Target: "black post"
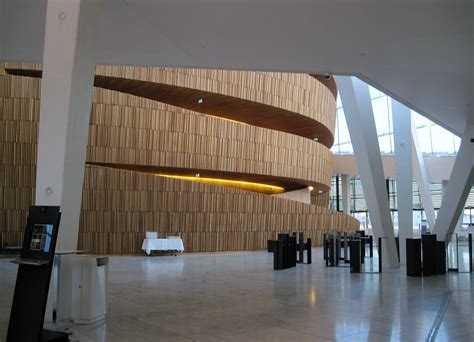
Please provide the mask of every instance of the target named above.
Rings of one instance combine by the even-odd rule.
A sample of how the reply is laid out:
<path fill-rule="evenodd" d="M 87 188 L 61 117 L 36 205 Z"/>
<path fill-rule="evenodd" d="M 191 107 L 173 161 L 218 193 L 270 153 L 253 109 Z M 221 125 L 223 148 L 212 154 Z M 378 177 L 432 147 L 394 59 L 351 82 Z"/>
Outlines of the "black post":
<path fill-rule="evenodd" d="M 360 251 L 361 247 L 361 240 L 353 239 L 355 240 L 350 241 L 349 245 L 350 247 L 350 272 L 353 273 L 360 273 L 361 271 L 361 255 Z"/>
<path fill-rule="evenodd" d="M 373 237 L 371 234 L 369 237 L 369 246 L 370 250 L 369 252 L 370 258 L 373 258 Z"/>
<path fill-rule="evenodd" d="M 468 241 L 469 259 L 469 272 L 473 272 L 473 267 L 472 244 L 472 235 L 470 232 L 468 235 Z"/>
<path fill-rule="evenodd" d="M 289 249 L 288 253 L 289 261 L 289 266 L 287 267 L 294 267 L 296 266 L 297 252 L 297 241 L 295 236 L 290 236 L 288 237 Z"/>
<path fill-rule="evenodd" d="M 414 239 L 406 238 L 406 250 L 407 276 L 422 276 L 421 255 L 421 239 Z"/>
<path fill-rule="evenodd" d="M 323 258 L 326 262 L 326 266 L 328 266 L 328 243 L 327 234 L 323 234 Z"/>
<path fill-rule="evenodd" d="M 422 266 L 423 276 L 428 276 L 437 274 L 436 269 L 436 234 L 423 234 L 421 239 L 422 247 Z"/>
<path fill-rule="evenodd" d="M 311 238 L 307 238 L 307 263 L 310 264 L 312 263 L 312 247 Z"/>
<path fill-rule="evenodd" d="M 303 232 L 300 232 L 299 235 L 298 248 L 299 256 L 297 262 L 299 263 L 303 263 L 304 261 L 304 251 L 305 249 Z"/>
<path fill-rule="evenodd" d="M 283 269 L 283 254 L 282 241 L 278 240 L 276 240 L 274 244 L 274 270 L 279 270 Z"/>
<path fill-rule="evenodd" d="M 339 176 L 336 176 L 336 209 L 339 213 L 340 209 L 340 205 L 339 202 L 340 198 L 339 193 Z"/>
<path fill-rule="evenodd" d="M 330 235 L 329 240 L 328 238 L 329 244 L 329 249 L 328 247 L 329 257 L 329 265 L 332 267 L 336 266 L 335 261 L 335 243 L 334 239 L 335 239 L 334 235 Z"/>

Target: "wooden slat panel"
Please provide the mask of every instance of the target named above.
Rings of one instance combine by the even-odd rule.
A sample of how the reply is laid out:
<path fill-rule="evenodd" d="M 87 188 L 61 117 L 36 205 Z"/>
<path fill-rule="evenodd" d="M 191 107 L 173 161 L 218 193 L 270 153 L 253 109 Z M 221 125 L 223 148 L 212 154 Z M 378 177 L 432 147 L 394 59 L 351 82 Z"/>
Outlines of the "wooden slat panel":
<path fill-rule="evenodd" d="M 146 230 L 157 230 L 162 234 L 181 234 L 188 251 L 252 250 L 264 248 L 267 239 L 274 237 L 278 231 L 302 231 L 318 245 L 321 241 L 322 235 L 326 230 L 356 229 L 359 223 L 350 217 L 319 206 L 310 205 L 245 191 L 158 177 L 147 174 L 87 165 L 85 175 L 80 227 L 79 247 L 98 253 L 116 253 L 131 254 L 140 253 L 140 245 Z M 177 165 L 189 168 L 208 166 L 215 170 L 273 175 L 329 184 L 332 168 L 331 155 L 324 146 L 294 135 L 204 116 L 184 109 L 103 89 L 95 89 L 87 160 L 121 162 L 126 164 L 155 165 Z M 40 88 L 39 80 L 4 75 L 0 72 L 0 228 L 9 244 L 20 244 L 29 205 L 33 203 L 36 171 L 36 159 Z M 260 73 L 256 73 L 244 81 L 236 72 L 220 72 L 218 76 L 230 84 L 229 89 L 245 97 L 254 96 L 251 91 L 234 89 L 239 83 L 241 88 L 253 82 L 263 82 L 262 87 L 270 91 L 280 91 L 286 96 L 292 96 L 284 87 L 268 84 Z M 186 71 L 194 83 L 207 72 Z M 212 78 L 206 86 L 215 91 L 219 88 Z M 307 82 L 304 77 L 294 76 L 293 81 Z M 181 83 L 191 82 L 178 72 Z M 259 94 L 263 101 L 269 101 L 270 95 Z M 284 81 L 288 81 L 291 77 L 287 75 L 277 75 Z M 310 101 L 316 102 L 318 95 Z"/>

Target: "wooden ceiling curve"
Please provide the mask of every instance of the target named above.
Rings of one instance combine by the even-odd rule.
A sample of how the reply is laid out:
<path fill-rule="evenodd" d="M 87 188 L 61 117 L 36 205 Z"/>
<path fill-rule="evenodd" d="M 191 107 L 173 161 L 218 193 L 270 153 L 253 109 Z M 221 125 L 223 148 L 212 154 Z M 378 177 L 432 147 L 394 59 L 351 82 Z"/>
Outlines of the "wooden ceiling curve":
<path fill-rule="evenodd" d="M 94 87 L 116 91 L 161 102 L 205 114 L 232 120 L 251 125 L 284 132 L 315 140 L 329 148 L 333 145 L 334 139 L 331 129 L 325 124 L 308 116 L 282 108 L 246 99 L 215 92 L 206 91 L 198 89 L 151 81 L 105 75 L 95 75 Z M 41 70 L 5 68 L 6 72 L 11 75 L 33 77 L 40 78 L 42 74 Z M 334 95 L 334 87 L 323 81 L 325 77 L 316 77 Z"/>
<path fill-rule="evenodd" d="M 258 183 L 258 184 L 275 186 L 284 188 L 284 190 L 276 193 L 280 193 L 297 190 L 312 186 L 314 193 L 330 191 L 328 186 L 317 182 L 299 179 L 294 179 L 285 177 L 257 174 L 230 172 L 208 169 L 196 169 L 168 167 L 145 165 L 139 165 L 97 162 L 86 162 L 86 164 L 143 173 L 157 175 L 163 174 L 190 177 L 195 177 L 197 173 L 199 178 L 208 178 L 224 180 Z M 234 187 L 257 192 L 266 193 L 258 189 L 254 190 L 242 187 Z"/>

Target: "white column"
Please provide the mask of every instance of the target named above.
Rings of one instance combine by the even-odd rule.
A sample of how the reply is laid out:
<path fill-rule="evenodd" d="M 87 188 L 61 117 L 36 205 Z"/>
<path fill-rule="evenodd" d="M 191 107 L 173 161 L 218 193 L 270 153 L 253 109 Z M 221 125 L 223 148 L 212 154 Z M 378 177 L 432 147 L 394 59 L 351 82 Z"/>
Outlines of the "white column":
<path fill-rule="evenodd" d="M 77 249 L 84 171 L 95 67 L 95 40 L 97 36 L 100 8 L 100 0 L 48 0 L 47 7 L 43 62 L 43 77 L 41 85 L 41 94 L 38 151 L 36 190 L 36 205 L 60 205 L 62 214 L 57 245 L 57 249 L 68 250 Z M 62 257 L 59 279 L 60 286 L 55 292 L 50 291 L 45 319 L 49 321 L 52 317 L 51 306 L 53 296 L 58 299 L 57 316 L 59 320 L 70 318 L 72 279 L 72 256 Z"/>
<path fill-rule="evenodd" d="M 456 225 L 454 232 L 458 232 L 461 228 L 462 227 L 463 215 L 463 211 L 462 209 L 460 217 L 457 224 Z M 447 180 L 443 180 L 442 183 L 442 200 L 444 199 L 444 195 L 449 182 Z"/>
<path fill-rule="evenodd" d="M 350 175 L 341 175 L 341 180 L 343 207 L 343 212 L 348 215 L 350 215 Z"/>
<path fill-rule="evenodd" d="M 36 189 L 36 205 L 60 205 L 62 214 L 57 249 L 76 249 L 77 245 L 86 152 L 95 66 L 95 39 L 97 35 L 98 18 L 100 1 L 92 0 L 48 0 L 47 9 L 43 64 L 43 77 L 41 85 L 41 96 Z"/>
<path fill-rule="evenodd" d="M 415 118 L 411 117 L 412 129 L 412 139 L 413 171 L 419 190 L 421 199 L 427 220 L 428 225 L 431 231 L 433 229 L 436 219 L 434 208 L 430 191 L 429 186 L 428 178 L 424 161 L 418 138 L 416 127 L 414 123 L 414 119 Z"/>
<path fill-rule="evenodd" d="M 413 210 L 412 187 L 412 125 L 410 109 L 392 98 L 392 108 L 393 126 L 395 150 L 397 195 L 398 214 L 399 236 L 400 260 L 401 264 L 406 264 L 406 238 L 413 238 Z"/>
<path fill-rule="evenodd" d="M 399 263 L 394 236 L 393 224 L 390 213 L 382 162 L 371 102 L 368 85 L 355 77 L 343 76 L 337 76 L 337 82 L 356 159 L 366 201 L 375 237 L 385 237 L 383 264 L 392 267 L 398 267 Z"/>
<path fill-rule="evenodd" d="M 461 143 L 443 198 L 442 203 L 433 231 L 437 236 L 438 241 L 446 240 L 449 234 L 453 233 L 459 221 L 459 218 L 463 210 L 468 196 L 474 181 L 474 124 L 471 123 L 467 125 L 462 138 Z"/>

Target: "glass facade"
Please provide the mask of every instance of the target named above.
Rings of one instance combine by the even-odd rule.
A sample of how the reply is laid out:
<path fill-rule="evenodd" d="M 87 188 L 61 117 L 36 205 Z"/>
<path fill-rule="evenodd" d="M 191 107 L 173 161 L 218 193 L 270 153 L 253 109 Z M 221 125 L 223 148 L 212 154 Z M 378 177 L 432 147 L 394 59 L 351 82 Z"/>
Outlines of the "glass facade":
<path fill-rule="evenodd" d="M 460 138 L 424 117 L 413 111 L 414 121 L 416 126 L 421 149 L 424 155 L 439 156 L 451 156 L 456 155 L 460 144 Z M 394 154 L 394 145 L 392 117 L 391 98 L 378 90 L 369 86 L 370 93 L 381 153 L 386 155 Z M 335 135 L 335 141 L 331 151 L 336 154 L 354 154 L 341 101 L 338 96 L 337 105 L 337 111 Z"/>
<path fill-rule="evenodd" d="M 367 211 L 367 207 L 363 193 L 361 181 L 359 177 L 350 177 L 350 210 L 352 215 L 359 220 L 361 224 L 361 228 L 371 228 L 370 221 Z M 342 211 L 343 208 L 341 178 L 333 175 L 330 192 L 329 201 L 330 209 Z M 427 220 L 423 208 L 420 194 L 417 183 L 414 180 L 412 184 L 413 190 L 413 225 L 415 229 L 419 227 L 421 220 Z M 396 181 L 393 179 L 387 179 L 386 183 L 392 217 L 395 228 L 398 228 L 398 221 L 396 189 Z M 472 188 L 465 205 L 463 220 L 463 228 L 474 224 L 474 191 Z M 441 205 L 442 199 L 442 182 L 429 182 L 431 195 L 436 215 Z M 339 182 L 339 187 L 336 187 L 337 179 Z M 339 188 L 339 195 L 336 193 Z M 337 204 L 339 200 L 339 208 Z"/>
<path fill-rule="evenodd" d="M 460 147 L 460 138 L 412 110 L 412 113 L 423 156 L 455 156 Z M 394 143 L 391 98 L 379 90 L 369 86 L 381 155 L 394 155 Z M 351 177 L 350 186 L 350 212 L 361 222 L 361 228 L 371 228 L 370 221 L 360 179 L 359 177 Z M 335 141 L 331 151 L 335 154 L 354 154 L 342 104 L 338 96 L 337 103 L 337 111 L 335 135 Z M 414 228 L 418 228 L 422 220 L 426 220 L 417 183 L 413 180 L 413 222 Z M 330 208 L 336 210 L 342 210 L 341 178 L 335 176 L 332 180 L 332 184 L 330 192 Z M 395 228 L 398 228 L 398 219 L 396 189 L 396 180 L 388 179 L 386 183 L 392 217 Z M 471 189 L 465 207 L 463 218 L 463 228 L 474 224 L 474 189 Z M 442 182 L 430 182 L 430 190 L 436 215 L 441 205 L 442 197 Z M 338 196 L 336 191 L 338 188 L 340 192 Z M 336 181 L 340 183 L 336 187 Z"/>

